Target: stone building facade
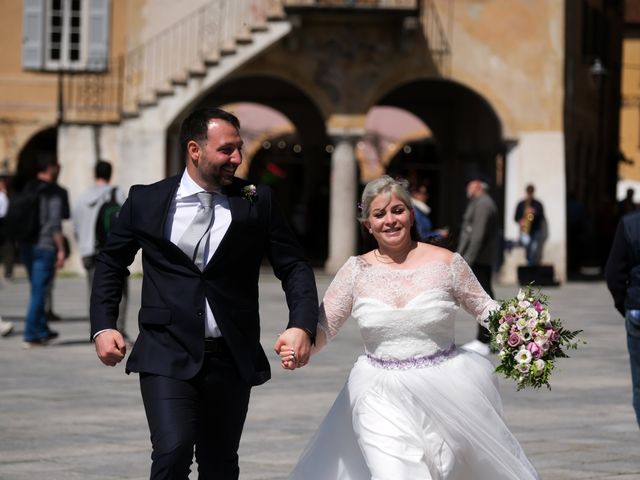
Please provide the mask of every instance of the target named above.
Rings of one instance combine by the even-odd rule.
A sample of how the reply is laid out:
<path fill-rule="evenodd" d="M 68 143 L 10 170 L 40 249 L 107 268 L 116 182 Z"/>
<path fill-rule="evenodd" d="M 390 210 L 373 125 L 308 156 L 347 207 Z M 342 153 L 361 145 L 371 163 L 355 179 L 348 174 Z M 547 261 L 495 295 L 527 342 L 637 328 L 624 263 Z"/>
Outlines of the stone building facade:
<path fill-rule="evenodd" d="M 115 182 L 123 186 L 153 182 L 181 170 L 183 159 L 176 146 L 179 123 L 191 109 L 200 105 L 258 104 L 282 113 L 294 127 L 288 144 L 297 149 L 275 157 L 261 143 L 245 159 L 244 175 L 259 180 L 265 176 L 260 168 L 280 162 L 282 198 L 291 217 L 301 214 L 307 224 L 305 246 L 312 250 L 315 262 L 331 273 L 360 248 L 355 206 L 362 184 L 384 171 L 397 172 L 417 181 L 429 181 L 435 194 L 431 200 L 438 221 L 449 226 L 453 243 L 465 204 L 465 177 L 479 171 L 490 178 L 491 190 L 503 217 L 503 238 L 515 241 L 518 233 L 512 215 L 527 183 L 534 183 L 547 212 L 549 231 L 543 261 L 554 266 L 557 280 L 567 279 L 566 189 L 577 186 L 582 199 L 589 197 L 581 175 L 568 173 L 587 153 L 575 153 L 575 136 L 590 136 L 590 126 L 576 127 L 575 104 L 585 118 L 598 116 L 597 85 L 577 94 L 566 76 L 590 75 L 596 57 L 573 54 L 571 47 L 590 26 L 566 28 L 589 11 L 601 12 L 600 21 L 613 25 L 621 13 L 603 1 L 419 0 L 320 1 L 308 0 L 56 0 L 73 33 L 73 9 L 77 7 L 81 18 L 80 61 L 52 62 L 52 2 L 26 0 L 12 3 L 2 19 L 5 49 L 0 67 L 0 130 L 5 140 L 0 147 L 5 174 L 28 175 L 30 162 L 40 149 L 55 148 L 63 168 L 59 182 L 69 190 L 72 200 L 91 182 L 92 166 L 101 157 L 115 165 Z M 430 135 L 370 165 L 357 153 L 367 134 L 367 119 L 375 109 L 389 106 L 409 113 L 425 124 Z M 603 154 L 598 159 L 597 191 L 612 192 L 611 174 L 617 163 Z M 515 269 L 523 257 L 519 248 L 506 249 L 501 261 L 504 281 L 514 281 Z M 598 147 L 617 133 L 613 125 L 598 138 Z M 61 47 L 73 56 L 73 48 L 63 43 Z M 81 271 L 76 260 L 68 268 Z"/>

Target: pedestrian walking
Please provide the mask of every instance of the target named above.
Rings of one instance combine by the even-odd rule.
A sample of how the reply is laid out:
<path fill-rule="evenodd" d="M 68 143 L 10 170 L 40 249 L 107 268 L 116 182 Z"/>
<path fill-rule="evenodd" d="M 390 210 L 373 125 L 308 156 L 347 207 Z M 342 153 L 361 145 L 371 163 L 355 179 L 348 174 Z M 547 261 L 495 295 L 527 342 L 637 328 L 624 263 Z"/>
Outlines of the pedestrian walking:
<path fill-rule="evenodd" d="M 13 235 L 18 243 L 20 256 L 28 274 L 30 286 L 30 297 L 25 321 L 24 340 L 24 348 L 44 346 L 51 340 L 57 337 L 58 333 L 49 329 L 45 312 L 45 303 L 48 289 L 56 270 L 65 264 L 65 251 L 61 225 L 64 205 L 64 200 L 59 189 L 54 184 L 60 168 L 55 155 L 42 153 L 37 158 L 37 177 L 28 182 L 20 193 L 12 198 L 6 218 L 6 231 L 9 236 Z"/>
<path fill-rule="evenodd" d="M 608 288 L 613 298 L 615 307 L 625 319 L 625 324 L 627 336 L 627 348 L 629 353 L 632 383 L 633 401 L 637 422 L 640 427 L 640 211 L 635 211 L 622 217 L 618 224 L 605 269 L 605 276 Z"/>
<path fill-rule="evenodd" d="M 463 218 L 459 244 L 457 251 L 470 266 L 480 284 L 490 297 L 494 297 L 492 286 L 492 272 L 497 253 L 498 239 L 498 225 L 497 206 L 488 193 L 489 187 L 488 180 L 482 174 L 477 174 L 470 177 L 466 186 L 468 202 Z M 481 325 L 478 326 L 476 339 L 464 345 L 463 348 L 488 356 L 490 352 L 490 335 L 488 330 Z"/>
<path fill-rule="evenodd" d="M 112 176 L 112 164 L 104 160 L 99 160 L 94 167 L 94 183 L 82 193 L 74 204 L 72 219 L 77 247 L 86 273 L 89 295 L 92 288 L 96 256 L 104 246 L 105 237 L 109 232 L 112 212 L 108 210 L 107 204 L 113 202 L 117 212 L 126 199 L 126 195 L 123 190 L 110 184 Z M 119 307 L 116 328 L 123 336 L 126 342 L 132 343 L 126 331 L 126 312 L 128 303 L 129 289 L 128 280 L 125 276 L 122 295 Z M 102 232 L 98 236 L 97 232 Z"/>

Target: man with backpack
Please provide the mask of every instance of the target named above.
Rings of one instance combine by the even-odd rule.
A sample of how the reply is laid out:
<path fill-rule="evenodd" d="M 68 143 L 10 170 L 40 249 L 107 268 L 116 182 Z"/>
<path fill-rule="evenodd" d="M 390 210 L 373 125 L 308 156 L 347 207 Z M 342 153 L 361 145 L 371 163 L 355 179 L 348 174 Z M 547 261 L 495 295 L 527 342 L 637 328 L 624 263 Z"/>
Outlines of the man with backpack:
<path fill-rule="evenodd" d="M 18 244 L 20 256 L 28 274 L 31 288 L 24 333 L 24 348 L 30 348 L 47 345 L 49 341 L 57 337 L 58 333 L 49 329 L 45 312 L 45 302 L 49 285 L 57 269 L 64 265 L 65 257 L 64 240 L 62 232 L 63 199 L 54 183 L 60 168 L 54 153 L 40 153 L 37 158 L 37 177 L 26 184 L 20 192 L 11 199 L 5 220 L 5 233 Z"/>
<path fill-rule="evenodd" d="M 112 173 L 112 165 L 104 160 L 99 160 L 96 164 L 94 170 L 94 183 L 80 195 L 74 206 L 72 218 L 75 236 L 83 265 L 86 271 L 89 289 L 91 291 L 95 266 L 95 258 L 105 243 L 113 224 L 126 197 L 123 191 L 117 187 L 110 185 Z M 126 341 L 129 341 L 126 332 L 126 313 L 128 294 L 128 285 L 125 281 L 123 293 L 119 308 L 119 314 L 117 322 L 117 328 L 122 334 Z"/>

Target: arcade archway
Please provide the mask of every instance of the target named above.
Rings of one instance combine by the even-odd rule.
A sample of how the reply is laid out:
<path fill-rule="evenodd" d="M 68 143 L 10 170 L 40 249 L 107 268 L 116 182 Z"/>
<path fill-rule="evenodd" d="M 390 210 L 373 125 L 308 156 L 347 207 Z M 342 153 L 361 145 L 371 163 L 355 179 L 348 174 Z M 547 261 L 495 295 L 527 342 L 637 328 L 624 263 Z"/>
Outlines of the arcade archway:
<path fill-rule="evenodd" d="M 466 204 L 465 187 L 466 179 L 470 174 L 481 172 L 491 180 L 491 193 L 500 208 L 504 209 L 504 163 L 505 143 L 502 137 L 501 123 L 495 111 L 482 96 L 465 86 L 448 80 L 438 79 L 420 79 L 398 86 L 380 98 L 376 105 L 393 106 L 410 112 L 425 123 L 432 132 L 432 136 L 408 142 L 389 163 L 387 170 L 410 177 L 427 173 L 434 193 L 431 198 L 435 207 L 433 212 L 440 225 L 450 226 L 454 240 Z"/>
<path fill-rule="evenodd" d="M 35 177 L 37 172 L 37 160 L 40 155 L 57 155 L 57 128 L 52 127 L 41 131 L 36 134 L 27 142 L 19 153 L 16 174 L 11 183 L 12 190 L 16 191 L 20 191 L 27 181 Z"/>

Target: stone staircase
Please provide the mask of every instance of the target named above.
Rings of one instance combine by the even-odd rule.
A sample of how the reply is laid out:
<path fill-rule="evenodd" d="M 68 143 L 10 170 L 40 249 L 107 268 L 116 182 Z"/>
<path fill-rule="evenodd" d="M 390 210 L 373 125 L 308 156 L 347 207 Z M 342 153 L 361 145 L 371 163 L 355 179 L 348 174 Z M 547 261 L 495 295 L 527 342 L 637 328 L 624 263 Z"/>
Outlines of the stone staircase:
<path fill-rule="evenodd" d="M 210 0 L 209 2 L 168 27 L 157 35 L 128 53 L 125 58 L 124 67 L 122 105 L 122 114 L 124 118 L 139 116 L 141 109 L 157 105 L 162 98 L 173 95 L 177 87 L 184 86 L 193 79 L 205 77 L 209 69 L 217 67 L 223 58 L 238 54 L 238 47 L 254 42 L 257 33 L 268 31 L 272 24 L 285 22 L 282 0 Z"/>
<path fill-rule="evenodd" d="M 291 28 L 291 21 L 286 12 L 288 8 L 333 9 L 379 10 L 392 9 L 423 11 L 424 15 L 413 18 L 417 28 L 420 22 L 428 39 L 434 60 L 443 75 L 447 74 L 447 64 L 450 54 L 449 42 L 432 0 L 208 0 L 206 3 L 170 24 L 161 32 L 117 59 L 112 59 L 109 71 L 79 74 L 63 79 L 65 104 L 63 120 L 68 123 L 118 124 L 124 120 L 138 117 L 144 110 L 158 105 L 165 98 L 174 96 L 177 91 L 201 81 L 200 87 L 214 83 L 211 78 L 216 70 L 229 73 L 228 68 L 222 68 L 223 62 L 237 67 L 287 34 Z"/>

